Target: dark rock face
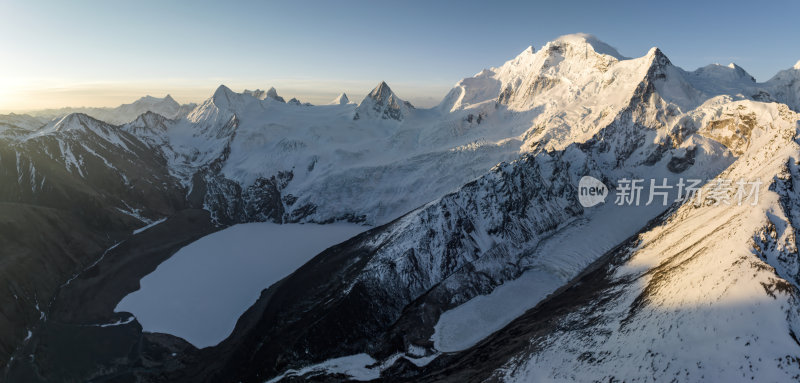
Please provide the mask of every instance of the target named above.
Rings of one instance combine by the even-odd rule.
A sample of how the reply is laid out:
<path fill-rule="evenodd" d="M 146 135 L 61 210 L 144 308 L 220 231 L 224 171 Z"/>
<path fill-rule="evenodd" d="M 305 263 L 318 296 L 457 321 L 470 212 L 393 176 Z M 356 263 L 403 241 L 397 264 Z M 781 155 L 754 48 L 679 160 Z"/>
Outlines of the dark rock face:
<path fill-rule="evenodd" d="M 694 158 L 696 153 L 696 149 L 691 150 L 687 150 L 686 154 L 682 157 L 672 157 L 666 167 L 673 173 L 681 173 L 686 170 L 694 164 Z"/>
<path fill-rule="evenodd" d="M 130 234 L 132 230 L 145 225 L 140 219 L 156 219 L 170 215 L 184 207 L 183 192 L 176 179 L 169 175 L 164 158 L 150 149 L 147 144 L 119 127 L 103 123 L 85 115 L 75 114 L 64 118 L 52 133 L 0 140 L 0 209 L 4 227 L 2 234 L 4 266 L 0 276 L 0 286 L 4 286 L 0 299 L 4 312 L 0 334 L 0 360 L 7 361 L 26 335 L 27 329 L 36 324 L 61 284 L 74 274 L 99 258 L 107 248 Z"/>
<path fill-rule="evenodd" d="M 217 230 L 206 211 L 189 209 L 178 212 L 162 223 L 134 236 L 128 236 L 111 249 L 104 252 L 102 260 L 70 279 L 68 283 L 59 286 L 57 294 L 46 303 L 47 317 L 35 325 L 36 334 L 18 351 L 19 361 L 14 363 L 4 376 L 9 381 L 40 382 L 65 381 L 85 382 L 94 379 L 119 379 L 135 381 L 141 374 L 138 370 L 159 371 L 157 376 L 168 376 L 171 372 L 184 367 L 185 361 L 196 352 L 195 348 L 181 339 L 165 334 L 143 334 L 141 326 L 126 313 L 115 313 L 114 308 L 123 297 L 139 288 L 139 280 L 181 248 L 199 238 Z M 162 378 L 150 377 L 155 380 Z"/>

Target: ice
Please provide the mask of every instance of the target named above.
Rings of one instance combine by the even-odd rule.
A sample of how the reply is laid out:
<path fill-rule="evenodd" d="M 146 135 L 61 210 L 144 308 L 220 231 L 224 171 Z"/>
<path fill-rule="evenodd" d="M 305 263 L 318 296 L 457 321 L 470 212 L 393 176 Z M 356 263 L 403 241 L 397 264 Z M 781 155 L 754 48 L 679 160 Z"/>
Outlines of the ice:
<path fill-rule="evenodd" d="M 114 311 L 132 313 L 147 332 L 167 333 L 181 337 L 199 348 L 216 345 L 231 333 L 240 315 L 257 300 L 261 291 L 289 274 L 321 251 L 367 229 L 367 227 L 350 224 L 309 225 L 295 224 L 250 223 L 237 225 L 204 237 L 183 248 L 141 280 L 141 289 L 130 294 L 121 300 Z"/>

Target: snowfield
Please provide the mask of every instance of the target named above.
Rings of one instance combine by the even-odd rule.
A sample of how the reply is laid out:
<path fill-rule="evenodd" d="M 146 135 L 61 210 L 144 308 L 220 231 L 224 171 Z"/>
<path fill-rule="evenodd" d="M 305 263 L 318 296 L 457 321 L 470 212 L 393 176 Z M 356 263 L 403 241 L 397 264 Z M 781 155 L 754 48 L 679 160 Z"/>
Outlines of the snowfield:
<path fill-rule="evenodd" d="M 261 291 L 289 274 L 321 251 L 366 230 L 365 226 L 350 224 L 294 224 L 250 223 L 237 225 L 204 237 L 181 249 L 141 281 L 141 289 L 126 296 L 116 307 L 116 312 L 131 312 L 143 327 L 144 331 L 166 333 L 181 337 L 199 348 L 214 346 L 230 334 L 241 314 L 256 301 Z"/>
<path fill-rule="evenodd" d="M 228 227 L 184 247 L 139 282 L 142 288 L 121 299 L 115 310 L 124 314 L 94 329 L 136 330 L 135 319 L 146 332 L 173 334 L 206 351 L 169 353 L 176 359 L 153 361 L 149 354 L 90 368 L 82 381 L 115 379 L 120 364 L 151 382 L 167 376 L 203 381 L 326 380 L 448 381 L 797 381 L 800 376 L 800 245 L 800 63 L 761 84 L 739 66 L 712 64 L 690 72 L 677 67 L 655 46 L 640 57 L 628 58 L 590 35 L 576 34 L 562 37 L 457 83 L 437 107 L 422 110 L 401 99 L 383 81 L 357 104 L 342 94 L 329 104 L 314 106 L 280 97 L 275 89 L 235 92 L 222 84 L 209 99 L 191 109 L 172 100 L 151 98 L 119 108 L 114 125 L 80 113 L 60 117 L 0 116 L 0 137 L 10 143 L 0 167 L 15 190 L 8 199 L 38 203 L 51 197 L 68 207 L 89 195 L 126 223 L 124 234 L 143 235 L 182 209 L 205 209 L 213 223 Z M 679 180 L 700 180 L 700 196 L 717 195 L 712 200 L 647 205 L 649 180 L 677 185 Z M 735 190 L 713 190 L 715 181 L 758 181 L 761 197 L 755 205 L 718 206 L 713 201 L 734 196 Z M 584 176 L 596 178 L 610 190 L 605 203 L 590 207 L 579 203 L 577 187 Z M 640 206 L 615 206 L 616 189 L 624 179 L 644 180 Z M 48 372 L 51 349 L 32 326 L 38 371 Z M 379 224 L 378 228 L 312 260 L 325 249 Z M 142 108 L 151 111 L 131 121 L 126 112 Z M 77 275 L 61 287 L 80 288 Z M 676 202 L 676 188 L 670 188 L 667 203 Z M 21 324 L 31 313 L 15 313 Z"/>

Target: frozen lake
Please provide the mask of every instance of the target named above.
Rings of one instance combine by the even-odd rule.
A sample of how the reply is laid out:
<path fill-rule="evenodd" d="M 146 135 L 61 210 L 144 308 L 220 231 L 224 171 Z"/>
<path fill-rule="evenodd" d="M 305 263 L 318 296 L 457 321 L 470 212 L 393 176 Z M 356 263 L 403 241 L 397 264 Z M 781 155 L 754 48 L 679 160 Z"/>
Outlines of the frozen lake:
<path fill-rule="evenodd" d="M 166 333 L 181 337 L 199 348 L 214 346 L 230 335 L 240 315 L 258 299 L 262 290 L 288 275 L 325 249 L 370 228 L 352 224 L 332 224 L 328 225 L 298 224 L 249 223 L 237 225 L 204 237 L 183 248 L 141 280 L 141 289 L 126 296 L 118 304 L 115 311 L 132 313 L 147 332 Z"/>

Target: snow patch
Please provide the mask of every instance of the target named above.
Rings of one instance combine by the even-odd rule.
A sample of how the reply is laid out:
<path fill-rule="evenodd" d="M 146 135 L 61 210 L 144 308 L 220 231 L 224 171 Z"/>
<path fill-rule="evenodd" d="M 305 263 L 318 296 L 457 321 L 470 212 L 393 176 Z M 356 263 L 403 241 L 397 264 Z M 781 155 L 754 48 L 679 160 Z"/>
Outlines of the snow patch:
<path fill-rule="evenodd" d="M 149 229 L 166 221 L 167 219 L 166 217 L 151 223 L 139 229 L 137 229 L 133 231 L 133 235 L 136 235 L 141 233 Z"/>

